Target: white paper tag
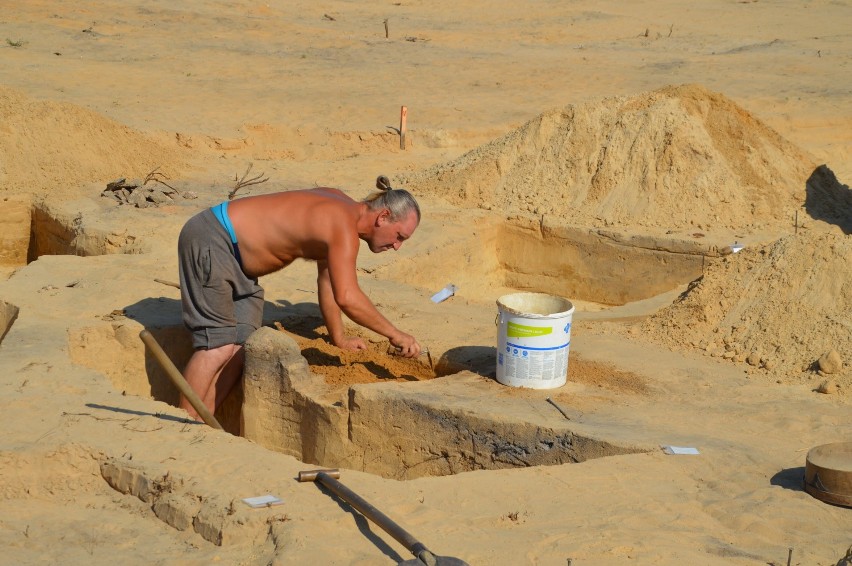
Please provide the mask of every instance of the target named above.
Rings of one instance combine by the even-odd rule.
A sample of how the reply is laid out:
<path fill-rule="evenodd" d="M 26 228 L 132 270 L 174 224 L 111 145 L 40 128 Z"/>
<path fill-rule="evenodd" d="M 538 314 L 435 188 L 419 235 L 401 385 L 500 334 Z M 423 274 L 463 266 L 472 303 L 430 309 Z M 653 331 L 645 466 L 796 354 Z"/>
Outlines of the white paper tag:
<path fill-rule="evenodd" d="M 664 453 L 671 455 L 698 455 L 699 451 L 695 448 L 691 447 L 663 446 L 662 446 Z"/>
<path fill-rule="evenodd" d="M 449 284 L 431 297 L 431 301 L 435 303 L 439 303 L 454 295 L 457 288 L 454 284 Z"/>
<path fill-rule="evenodd" d="M 283 504 L 283 500 L 270 494 L 266 495 L 246 498 L 242 499 L 247 505 L 253 508 L 260 508 Z"/>

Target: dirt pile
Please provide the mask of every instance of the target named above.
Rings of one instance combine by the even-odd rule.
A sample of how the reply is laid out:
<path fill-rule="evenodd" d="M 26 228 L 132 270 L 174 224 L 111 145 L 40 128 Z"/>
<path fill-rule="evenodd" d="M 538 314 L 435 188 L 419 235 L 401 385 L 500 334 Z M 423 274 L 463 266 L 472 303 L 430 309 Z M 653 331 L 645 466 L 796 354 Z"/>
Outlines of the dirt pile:
<path fill-rule="evenodd" d="M 105 184 L 121 177 L 144 177 L 158 166 L 161 173 L 171 176 L 187 166 L 185 158 L 177 144 L 168 147 L 141 133 L 84 108 L 66 103 L 33 100 L 17 91 L 0 86 L 0 190 L 12 192 L 37 192 L 48 190 L 54 193 L 94 182 Z"/>
<path fill-rule="evenodd" d="M 755 369 L 761 368 L 790 382 L 827 379 L 834 382 L 844 394 L 852 393 L 852 252 L 852 237 L 828 233 L 806 233 L 785 237 L 765 247 L 744 250 L 709 264 L 703 277 L 695 282 L 677 301 L 648 319 L 640 326 L 643 335 L 677 349 L 698 348 L 711 355 L 742 362 Z M 819 373 L 819 359 L 832 351 L 838 353 L 843 366 Z"/>
<path fill-rule="evenodd" d="M 728 98 L 696 85 L 674 86 L 630 97 L 612 97 L 545 112 L 517 129 L 452 161 L 402 178 L 402 182 L 417 193 L 443 197 L 455 205 L 561 216 L 574 224 L 617 225 L 623 227 L 688 228 L 741 230 L 773 229 L 781 224 L 789 230 L 795 211 L 806 203 L 806 183 L 815 169 L 815 160 Z"/>
<path fill-rule="evenodd" d="M 368 349 L 357 351 L 342 350 L 330 344 L 327 332 L 324 327 L 317 327 L 318 334 L 314 337 L 308 337 L 288 330 L 280 323 L 275 323 L 276 328 L 291 337 L 298 345 L 313 372 L 323 376 L 327 384 L 336 387 L 346 387 L 358 383 L 374 383 L 392 381 L 422 381 L 436 378 L 435 370 L 430 367 L 425 354 L 415 359 L 406 358 L 388 353 L 388 342 L 368 343 Z"/>

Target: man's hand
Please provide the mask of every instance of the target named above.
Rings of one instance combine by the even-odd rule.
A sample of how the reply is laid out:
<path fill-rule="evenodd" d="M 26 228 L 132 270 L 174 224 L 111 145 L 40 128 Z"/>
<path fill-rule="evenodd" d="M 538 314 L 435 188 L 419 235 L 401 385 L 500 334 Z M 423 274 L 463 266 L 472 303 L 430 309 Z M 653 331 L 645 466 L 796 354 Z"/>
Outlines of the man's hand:
<path fill-rule="evenodd" d="M 417 357 L 421 351 L 421 347 L 414 337 L 404 333 L 400 333 L 399 335 L 389 338 L 390 342 L 398 351 L 399 355 L 409 358 Z"/>
<path fill-rule="evenodd" d="M 345 350 L 367 350 L 367 345 L 365 340 L 359 337 L 344 336 L 337 341 L 333 341 L 334 345 L 339 348 Z"/>

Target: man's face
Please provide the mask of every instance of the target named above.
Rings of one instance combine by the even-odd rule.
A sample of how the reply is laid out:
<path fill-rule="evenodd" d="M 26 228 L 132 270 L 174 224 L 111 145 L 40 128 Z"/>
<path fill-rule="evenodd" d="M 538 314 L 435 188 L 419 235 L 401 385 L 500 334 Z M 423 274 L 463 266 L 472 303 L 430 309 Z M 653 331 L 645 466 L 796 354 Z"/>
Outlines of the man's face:
<path fill-rule="evenodd" d="M 377 226 L 371 239 L 367 243 L 372 252 L 379 253 L 393 249 L 398 250 L 404 241 L 411 237 L 418 225 L 417 217 L 415 212 L 411 211 L 407 217 L 395 222 L 390 222 L 388 218 L 389 213 L 381 213 L 377 219 Z"/>

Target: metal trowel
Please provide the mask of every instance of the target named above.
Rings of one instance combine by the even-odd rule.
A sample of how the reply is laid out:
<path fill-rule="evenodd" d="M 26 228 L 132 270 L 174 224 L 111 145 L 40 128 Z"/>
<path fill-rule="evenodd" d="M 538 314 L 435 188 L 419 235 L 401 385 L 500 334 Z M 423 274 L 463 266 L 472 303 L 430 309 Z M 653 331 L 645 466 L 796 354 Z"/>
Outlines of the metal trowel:
<path fill-rule="evenodd" d="M 434 371 L 434 366 L 432 357 L 430 352 L 428 348 L 423 348 L 418 356 L 426 356 L 430 370 Z M 402 356 L 401 349 L 390 344 L 387 351 L 388 354 L 398 356 Z"/>

